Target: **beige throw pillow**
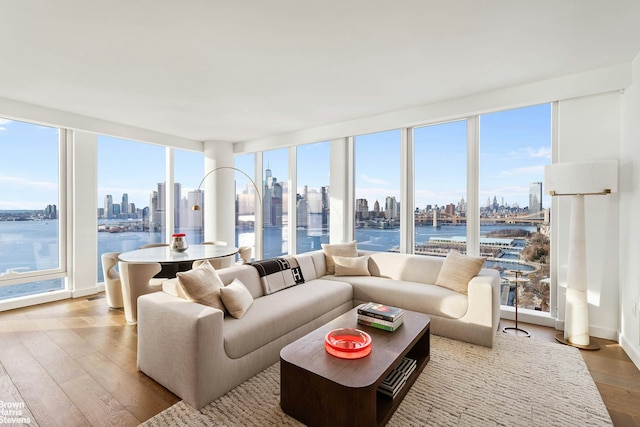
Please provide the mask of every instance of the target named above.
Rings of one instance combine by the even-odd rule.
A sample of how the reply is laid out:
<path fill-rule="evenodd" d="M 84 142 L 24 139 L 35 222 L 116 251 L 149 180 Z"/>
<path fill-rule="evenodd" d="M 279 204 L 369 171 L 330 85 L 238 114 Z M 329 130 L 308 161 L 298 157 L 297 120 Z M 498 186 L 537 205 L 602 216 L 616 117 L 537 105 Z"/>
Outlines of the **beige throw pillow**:
<path fill-rule="evenodd" d="M 468 294 L 468 284 L 471 279 L 478 274 L 486 259 L 482 257 L 473 257 L 465 255 L 453 250 L 451 250 L 446 257 L 435 284 L 439 286 L 445 287 L 460 293 Z"/>
<path fill-rule="evenodd" d="M 348 243 L 336 244 L 321 244 L 322 248 L 325 255 L 325 259 L 327 270 L 327 274 L 335 274 L 335 265 L 333 257 L 335 256 L 352 257 L 357 257 L 358 253 L 357 252 L 356 240 Z"/>
<path fill-rule="evenodd" d="M 220 290 L 224 285 L 218 274 L 208 261 L 205 261 L 195 268 L 185 272 L 178 272 L 176 276 L 185 293 L 190 300 L 219 309 L 223 311 L 226 310 L 220 297 Z"/>
<path fill-rule="evenodd" d="M 370 276 L 370 273 L 368 269 L 368 262 L 369 256 L 353 257 L 334 256 L 333 258 L 335 263 L 335 276 Z"/>
<path fill-rule="evenodd" d="M 221 288 L 220 291 L 221 299 L 229 313 L 234 317 L 239 319 L 243 316 L 253 303 L 253 297 L 249 291 L 239 279 L 235 278 L 230 284 Z"/>

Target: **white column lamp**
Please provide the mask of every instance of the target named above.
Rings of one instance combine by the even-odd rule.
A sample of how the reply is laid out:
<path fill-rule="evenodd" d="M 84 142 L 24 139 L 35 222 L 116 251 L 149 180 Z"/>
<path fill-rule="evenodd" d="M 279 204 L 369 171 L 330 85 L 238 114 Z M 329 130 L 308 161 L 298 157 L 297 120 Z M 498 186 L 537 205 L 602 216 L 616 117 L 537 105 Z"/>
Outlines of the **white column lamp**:
<path fill-rule="evenodd" d="M 584 197 L 594 195 L 606 195 L 617 191 L 618 183 L 618 165 L 616 160 L 602 160 L 598 161 L 572 162 L 553 164 L 545 167 L 545 188 L 551 196 L 570 196 L 572 200 L 569 235 L 569 248 L 564 333 L 556 335 L 556 340 L 565 344 L 584 349 L 595 350 L 599 348 L 598 344 L 590 342 L 587 291 L 585 220 Z"/>

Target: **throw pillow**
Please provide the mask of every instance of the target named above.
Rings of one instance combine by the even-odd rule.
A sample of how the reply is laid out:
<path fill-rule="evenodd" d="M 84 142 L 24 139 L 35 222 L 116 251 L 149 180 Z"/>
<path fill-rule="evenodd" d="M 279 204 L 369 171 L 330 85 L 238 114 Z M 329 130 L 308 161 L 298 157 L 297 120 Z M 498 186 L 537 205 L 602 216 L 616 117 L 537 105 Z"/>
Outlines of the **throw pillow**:
<path fill-rule="evenodd" d="M 368 264 L 369 256 L 353 257 L 334 256 L 333 258 L 335 263 L 335 276 L 370 276 L 370 273 L 368 269 Z"/>
<path fill-rule="evenodd" d="M 189 299 L 204 305 L 207 305 L 224 311 L 224 306 L 220 297 L 220 290 L 224 285 L 218 274 L 208 261 L 205 261 L 195 268 L 185 272 L 178 272 L 176 275 L 181 286 Z"/>
<path fill-rule="evenodd" d="M 334 256 L 353 257 L 357 257 L 357 247 L 355 239 L 354 241 L 348 243 L 336 244 L 321 244 L 322 248 L 325 255 L 325 259 L 327 270 L 327 274 L 335 274 L 335 267 Z"/>
<path fill-rule="evenodd" d="M 229 313 L 234 317 L 239 319 L 243 316 L 253 303 L 253 297 L 249 291 L 239 279 L 235 278 L 229 285 L 225 286 L 220 289 L 220 295 L 223 303 Z"/>
<path fill-rule="evenodd" d="M 445 287 L 460 293 L 467 294 L 468 290 L 468 284 L 471 279 L 478 274 L 480 270 L 483 266 L 485 261 L 485 257 L 473 257 L 465 255 L 453 250 L 451 250 L 445 259 L 435 284 L 439 286 Z"/>

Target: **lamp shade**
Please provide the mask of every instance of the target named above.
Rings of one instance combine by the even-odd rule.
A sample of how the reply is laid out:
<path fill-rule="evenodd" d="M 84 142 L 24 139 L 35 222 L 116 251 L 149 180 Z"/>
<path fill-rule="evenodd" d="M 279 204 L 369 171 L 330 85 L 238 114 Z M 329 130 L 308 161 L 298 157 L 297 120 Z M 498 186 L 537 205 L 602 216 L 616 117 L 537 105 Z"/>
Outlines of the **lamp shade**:
<path fill-rule="evenodd" d="M 545 191 L 552 195 L 596 194 L 605 194 L 618 191 L 618 164 L 617 160 L 599 160 L 597 161 L 569 162 L 553 164 L 545 166 L 544 177 L 544 183 Z"/>

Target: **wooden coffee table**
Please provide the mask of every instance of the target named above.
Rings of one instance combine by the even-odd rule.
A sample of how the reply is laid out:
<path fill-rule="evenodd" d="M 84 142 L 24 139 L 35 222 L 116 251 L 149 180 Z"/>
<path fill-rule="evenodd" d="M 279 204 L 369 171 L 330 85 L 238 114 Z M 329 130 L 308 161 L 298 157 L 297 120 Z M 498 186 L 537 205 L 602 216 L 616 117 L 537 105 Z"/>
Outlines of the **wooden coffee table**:
<path fill-rule="evenodd" d="M 387 423 L 408 391 L 430 359 L 430 318 L 423 314 L 406 310 L 404 324 L 394 332 L 389 332 L 357 323 L 357 307 L 350 311 L 283 348 L 280 353 L 281 365 L 280 381 L 281 407 L 285 413 L 310 426 L 335 426 L 339 425 L 382 426 Z M 366 332 L 372 337 L 372 352 L 364 358 L 352 360 L 337 358 L 327 353 L 324 347 L 324 339 L 327 332 L 340 327 L 354 327 Z M 417 360 L 417 367 L 398 394 L 393 398 L 377 392 L 377 387 L 405 356 Z"/>

